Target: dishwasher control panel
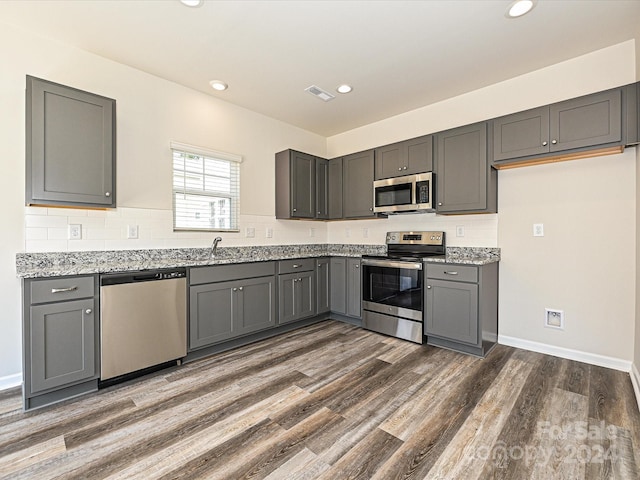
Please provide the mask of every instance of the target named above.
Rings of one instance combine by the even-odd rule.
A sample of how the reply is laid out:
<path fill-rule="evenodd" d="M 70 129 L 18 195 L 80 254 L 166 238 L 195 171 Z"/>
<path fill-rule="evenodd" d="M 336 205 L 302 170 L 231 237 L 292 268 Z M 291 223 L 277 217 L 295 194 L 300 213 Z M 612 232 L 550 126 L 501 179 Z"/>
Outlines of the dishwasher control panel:
<path fill-rule="evenodd" d="M 176 271 L 172 272 L 158 273 L 157 276 L 158 279 L 166 279 L 179 278 L 186 277 L 186 272 L 180 271 Z"/>

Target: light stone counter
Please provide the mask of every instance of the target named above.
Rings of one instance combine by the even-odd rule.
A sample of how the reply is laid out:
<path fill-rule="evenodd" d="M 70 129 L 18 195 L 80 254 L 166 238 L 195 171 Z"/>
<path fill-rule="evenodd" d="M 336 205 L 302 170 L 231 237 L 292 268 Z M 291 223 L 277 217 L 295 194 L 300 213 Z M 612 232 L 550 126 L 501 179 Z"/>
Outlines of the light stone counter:
<path fill-rule="evenodd" d="M 359 257 L 363 255 L 386 255 L 386 246 L 382 245 L 312 244 L 296 245 L 238 247 L 219 247 L 215 259 L 209 260 L 209 248 L 161 249 L 41 253 L 16 253 L 16 275 L 21 278 L 31 278 L 132 271 L 163 268 L 203 266 L 278 260 L 311 257 L 341 256 L 352 257 Z M 500 250 L 496 248 L 456 247 L 447 247 L 446 259 L 431 259 L 427 261 L 479 265 L 500 261 Z"/>

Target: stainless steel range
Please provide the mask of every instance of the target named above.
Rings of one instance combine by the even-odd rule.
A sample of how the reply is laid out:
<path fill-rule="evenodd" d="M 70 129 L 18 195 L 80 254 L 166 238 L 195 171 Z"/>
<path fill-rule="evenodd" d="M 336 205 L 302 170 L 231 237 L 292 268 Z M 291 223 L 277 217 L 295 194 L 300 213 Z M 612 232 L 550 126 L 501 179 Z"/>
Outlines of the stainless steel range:
<path fill-rule="evenodd" d="M 388 232 L 386 238 L 387 256 L 364 256 L 362 262 L 363 328 L 422 344 L 424 339 L 423 318 L 423 306 L 424 298 L 423 285 L 424 279 L 423 262 L 424 258 L 437 256 L 444 257 L 446 252 L 444 232 Z"/>

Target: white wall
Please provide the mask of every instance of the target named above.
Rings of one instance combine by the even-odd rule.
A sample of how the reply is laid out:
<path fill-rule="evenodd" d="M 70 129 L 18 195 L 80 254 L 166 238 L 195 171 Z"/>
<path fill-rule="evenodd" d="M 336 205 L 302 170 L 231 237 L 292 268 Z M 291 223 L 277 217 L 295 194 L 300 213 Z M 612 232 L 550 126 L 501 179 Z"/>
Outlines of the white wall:
<path fill-rule="evenodd" d="M 256 227 L 256 238 L 246 238 L 243 234 L 223 234 L 223 245 L 245 245 L 271 243 L 311 243 L 326 241 L 326 229 L 322 223 L 312 225 L 316 230 L 314 238 L 309 236 L 309 222 L 283 222 L 274 220 L 274 153 L 289 147 L 319 155 L 326 154 L 326 139 L 322 137 L 83 51 L 1 24 L 0 35 L 0 142 L 3 146 L 0 181 L 3 234 L 0 246 L 0 388 L 20 381 L 21 363 L 21 326 L 20 283 L 15 274 L 15 254 L 26 250 L 33 251 L 202 246 L 210 245 L 213 234 L 173 233 L 171 225 L 171 161 L 169 146 L 171 140 L 239 154 L 244 158 L 242 168 L 241 227 Z M 118 210 L 107 212 L 95 212 L 84 210 L 29 208 L 24 207 L 25 74 L 32 75 L 117 99 L 117 164 Z M 69 222 L 83 224 L 83 240 L 73 242 L 66 239 L 66 226 Z M 123 230 L 129 222 L 140 225 L 140 240 L 127 240 Z M 275 231 L 272 239 L 264 238 L 268 226 Z"/>
<path fill-rule="evenodd" d="M 636 285 L 635 247 L 636 231 L 636 169 L 634 148 L 620 155 L 499 172 L 499 213 L 479 228 L 494 227 L 494 232 L 477 233 L 484 238 L 476 240 L 490 246 L 494 241 L 501 249 L 500 279 L 499 334 L 504 340 L 529 344 L 543 343 L 545 347 L 562 354 L 578 353 L 579 357 L 627 369 L 633 359 Z M 635 41 L 629 41 L 451 99 L 329 138 L 327 144 L 328 156 L 333 157 L 534 107 L 634 82 L 636 73 Z M 429 216 L 417 223 L 410 217 L 399 217 L 393 226 L 411 228 L 415 225 L 429 229 L 443 224 L 453 244 L 466 241 L 452 236 L 457 222 L 477 221 L 475 217 L 449 217 Z M 565 331 L 550 330 L 543 327 L 544 307 L 563 309 L 566 317 Z M 358 234 L 360 223 L 343 222 L 329 225 L 328 237 L 331 242 L 347 229 Z M 531 237 L 533 222 L 545 224 L 546 235 L 543 239 Z"/>

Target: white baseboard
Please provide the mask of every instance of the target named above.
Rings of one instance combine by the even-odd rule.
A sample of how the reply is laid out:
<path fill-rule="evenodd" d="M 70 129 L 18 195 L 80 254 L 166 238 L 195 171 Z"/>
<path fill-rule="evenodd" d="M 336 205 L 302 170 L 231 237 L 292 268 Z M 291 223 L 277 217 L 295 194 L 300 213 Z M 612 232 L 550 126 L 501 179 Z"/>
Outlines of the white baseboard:
<path fill-rule="evenodd" d="M 509 336 L 499 335 L 498 343 L 505 345 L 568 359 L 582 362 L 594 365 L 626 372 L 631 372 L 632 362 L 612 357 L 555 346 Z"/>
<path fill-rule="evenodd" d="M 632 364 L 632 369 L 630 373 L 631 379 L 639 409 L 640 409 L 640 373 L 637 368 L 635 364 Z"/>
<path fill-rule="evenodd" d="M 22 385 L 22 373 L 17 373 L 19 374 L 15 374 L 3 377 L 0 377 L 0 391 L 15 387 Z"/>

